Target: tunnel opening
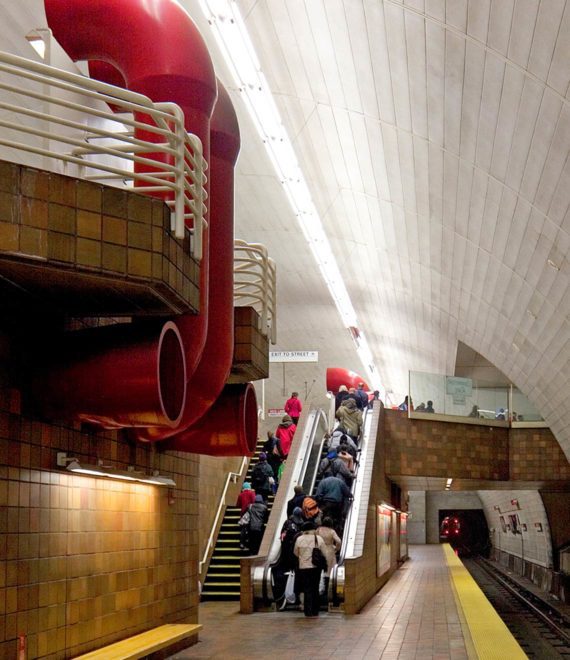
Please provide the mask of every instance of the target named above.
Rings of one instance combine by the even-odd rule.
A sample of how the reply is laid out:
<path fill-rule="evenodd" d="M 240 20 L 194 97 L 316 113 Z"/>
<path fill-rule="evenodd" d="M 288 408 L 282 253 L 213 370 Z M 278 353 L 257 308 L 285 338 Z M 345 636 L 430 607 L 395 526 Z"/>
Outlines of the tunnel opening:
<path fill-rule="evenodd" d="M 483 509 L 439 509 L 440 543 L 449 543 L 460 557 L 481 556 L 488 557 L 490 552 L 489 530 Z"/>

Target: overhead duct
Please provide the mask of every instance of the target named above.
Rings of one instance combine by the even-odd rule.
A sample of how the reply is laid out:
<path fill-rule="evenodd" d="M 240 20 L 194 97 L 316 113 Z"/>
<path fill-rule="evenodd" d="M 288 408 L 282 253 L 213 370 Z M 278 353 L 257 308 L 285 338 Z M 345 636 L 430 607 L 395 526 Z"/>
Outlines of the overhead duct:
<path fill-rule="evenodd" d="M 129 90 L 144 94 L 155 102 L 168 101 L 177 103 L 184 112 L 186 130 L 197 135 L 202 142 L 204 157 L 209 160 L 210 117 L 216 97 L 216 82 L 211 60 L 201 35 L 187 13 L 173 0 L 45 0 L 48 23 L 59 43 L 74 60 L 99 60 L 117 69 Z M 101 333 L 101 340 L 94 340 L 98 347 L 98 359 L 106 363 L 106 381 L 119 397 L 118 401 L 112 401 L 112 392 L 108 392 L 109 412 L 102 411 L 100 416 L 86 412 L 95 409 L 96 388 L 91 372 L 92 361 L 77 354 L 72 364 L 68 362 L 66 369 L 73 371 L 77 383 L 82 377 L 92 388 L 78 388 L 86 397 L 82 402 L 77 395 L 74 407 L 68 407 L 61 387 L 51 394 L 51 403 L 43 409 L 59 409 L 63 415 L 81 419 L 88 413 L 91 421 L 106 426 L 146 426 L 165 425 L 158 417 L 155 422 L 148 415 L 139 416 L 128 409 L 130 398 L 124 395 L 126 384 L 131 380 L 129 372 L 148 371 L 153 367 L 152 357 L 143 350 L 150 340 L 146 336 L 139 344 L 124 345 L 125 329 L 115 325 Z M 184 349 L 186 378 L 194 371 L 200 359 L 206 339 L 208 320 L 208 279 L 209 267 L 208 232 L 205 232 L 200 275 L 200 314 L 188 315 L 176 320 Z M 124 351 L 125 359 L 116 359 L 117 351 Z M 146 140 L 153 134 L 142 131 Z M 136 138 L 142 130 L 134 129 Z M 41 380 L 35 383 L 35 387 L 41 386 Z M 129 349 L 133 359 L 128 359 Z"/>
<path fill-rule="evenodd" d="M 205 415 L 187 430 L 165 441 L 162 446 L 167 449 L 219 456 L 252 455 L 255 449 L 257 441 L 258 422 L 256 397 L 254 387 L 251 383 L 226 385 L 214 404 Z"/>
<path fill-rule="evenodd" d="M 166 322 L 157 337 L 155 329 L 151 334 L 145 326 L 123 324 L 74 332 L 63 338 L 64 345 L 54 348 L 52 361 L 44 368 L 39 368 L 31 388 L 31 396 L 35 407 L 49 417 L 61 419 L 69 418 L 110 428 L 156 425 L 176 427 L 181 418 L 186 397 L 186 365 L 180 333 L 174 323 Z"/>
<path fill-rule="evenodd" d="M 152 428 L 139 430 L 136 436 L 142 440 L 160 440 L 185 430 L 204 415 L 214 403 L 226 384 L 232 366 L 234 342 L 234 310 L 233 306 L 234 284 L 233 276 L 234 222 L 234 169 L 240 146 L 239 126 L 231 99 L 222 84 L 218 80 L 218 95 L 210 126 L 210 251 L 213 256 L 210 263 L 210 278 L 208 302 L 209 320 L 206 343 L 198 366 L 189 379 L 186 406 L 178 429 Z"/>
<path fill-rule="evenodd" d="M 359 376 L 356 372 L 342 368 L 334 368 L 328 367 L 326 373 L 326 386 L 327 390 L 335 393 L 339 391 L 340 386 L 344 385 L 348 388 L 352 387 L 357 388 L 359 383 L 363 383 L 365 392 L 370 390 L 368 385 L 361 376 Z"/>

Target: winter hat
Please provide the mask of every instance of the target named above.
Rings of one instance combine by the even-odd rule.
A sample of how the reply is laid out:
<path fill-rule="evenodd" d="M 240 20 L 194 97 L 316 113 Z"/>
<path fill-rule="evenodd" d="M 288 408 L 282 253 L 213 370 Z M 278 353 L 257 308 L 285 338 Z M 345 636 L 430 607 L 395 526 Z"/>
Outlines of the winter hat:
<path fill-rule="evenodd" d="M 262 461 L 266 461 L 267 459 L 267 454 L 265 452 L 261 452 L 259 456 L 259 460 Z"/>
<path fill-rule="evenodd" d="M 305 522 L 304 522 L 301 529 L 303 530 L 301 531 L 311 531 L 315 529 L 316 527 L 313 521 L 307 521 Z"/>
<path fill-rule="evenodd" d="M 242 490 L 246 490 L 251 489 L 251 484 L 248 482 L 244 482 L 243 485 Z"/>
<path fill-rule="evenodd" d="M 327 455 L 328 460 L 329 459 L 333 459 L 337 457 L 337 451 L 338 450 L 334 449 L 330 451 L 329 451 Z"/>
<path fill-rule="evenodd" d="M 292 420 L 292 418 L 287 414 L 285 414 L 282 418 L 282 423 L 289 422 L 293 421 Z"/>

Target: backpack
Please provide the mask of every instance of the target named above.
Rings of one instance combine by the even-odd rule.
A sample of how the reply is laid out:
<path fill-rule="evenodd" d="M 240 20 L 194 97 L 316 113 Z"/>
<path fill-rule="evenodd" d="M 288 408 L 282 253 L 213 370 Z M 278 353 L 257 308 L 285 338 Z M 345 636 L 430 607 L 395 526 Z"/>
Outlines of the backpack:
<path fill-rule="evenodd" d="M 263 488 L 266 482 L 267 478 L 264 470 L 263 469 L 261 464 L 257 464 L 252 472 L 251 479 L 252 486 L 254 489 Z"/>
<path fill-rule="evenodd" d="M 306 520 L 310 520 L 317 516 L 320 511 L 317 502 L 311 497 L 305 497 L 302 504 L 302 509 L 303 515 Z"/>

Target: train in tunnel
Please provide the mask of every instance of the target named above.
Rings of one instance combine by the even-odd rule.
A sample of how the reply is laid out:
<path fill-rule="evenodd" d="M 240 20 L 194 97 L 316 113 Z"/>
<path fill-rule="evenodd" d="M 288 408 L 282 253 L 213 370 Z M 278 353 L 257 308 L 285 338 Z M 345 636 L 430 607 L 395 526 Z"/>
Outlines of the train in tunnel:
<path fill-rule="evenodd" d="M 488 526 L 483 511 L 478 509 L 471 510 L 440 511 L 440 517 L 439 538 L 441 543 L 449 543 L 459 557 L 483 556 L 488 557 L 491 549 Z"/>

